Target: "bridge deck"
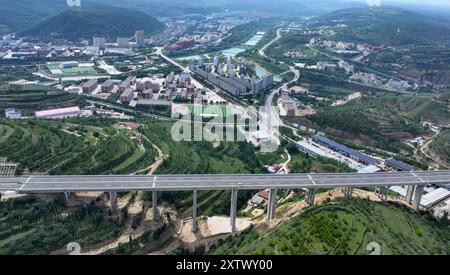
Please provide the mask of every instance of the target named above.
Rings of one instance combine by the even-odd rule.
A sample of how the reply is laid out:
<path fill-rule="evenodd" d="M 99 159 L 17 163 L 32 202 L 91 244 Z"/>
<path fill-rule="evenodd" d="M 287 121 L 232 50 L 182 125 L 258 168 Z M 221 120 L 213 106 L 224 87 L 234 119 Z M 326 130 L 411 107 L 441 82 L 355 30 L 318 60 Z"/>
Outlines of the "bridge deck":
<path fill-rule="evenodd" d="M 35 176 L 15 178 L 0 178 L 0 191 L 17 191 L 23 193 L 46 193 L 69 192 L 82 192 L 97 191 L 101 192 L 114 191 L 158 191 L 207 190 L 246 189 L 254 190 L 274 188 L 279 189 L 322 188 L 353 187 L 374 187 L 400 185 L 450 184 L 450 170 L 430 171 L 360 174 L 351 173 L 329 174 L 300 174 L 278 175 L 271 174 L 253 175 L 168 175 L 142 176 Z"/>

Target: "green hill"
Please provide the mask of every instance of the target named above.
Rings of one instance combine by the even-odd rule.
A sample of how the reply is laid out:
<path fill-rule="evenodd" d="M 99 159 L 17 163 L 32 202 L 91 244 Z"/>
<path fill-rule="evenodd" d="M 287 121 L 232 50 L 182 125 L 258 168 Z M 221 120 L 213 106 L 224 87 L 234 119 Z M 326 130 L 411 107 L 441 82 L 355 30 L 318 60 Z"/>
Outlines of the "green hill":
<path fill-rule="evenodd" d="M 360 199 L 342 199 L 335 202 L 331 202 L 309 208 L 289 221 L 280 225 L 270 233 L 265 233 L 261 230 L 254 228 L 238 237 L 230 238 L 210 250 L 209 254 L 250 254 L 263 255 L 270 254 L 285 255 L 324 254 L 341 255 L 345 254 L 368 255 L 367 245 L 373 241 L 381 245 L 381 254 L 385 255 L 398 254 L 450 254 L 450 232 L 448 224 L 437 221 L 427 216 L 416 215 L 402 207 L 390 204 L 382 204 Z"/>
<path fill-rule="evenodd" d="M 397 111 L 401 114 L 417 122 L 426 121 L 430 121 L 439 125 L 450 125 L 450 112 L 448 104 L 444 101 L 447 94 L 443 93 L 432 96 L 428 95 L 421 96 L 417 95 L 388 95 L 381 97 L 374 98 L 373 101 L 380 106 L 386 107 Z"/>
<path fill-rule="evenodd" d="M 38 0 L 40 1 L 32 0 L 2 0 L 0 7 L 0 33 L 4 33 L 23 30 L 28 28 L 67 8 L 66 0 Z"/>
<path fill-rule="evenodd" d="M 322 130 L 333 136 L 354 141 L 358 140 L 364 144 L 370 146 L 374 146 L 394 152 L 398 152 L 409 149 L 406 145 L 402 145 L 401 140 L 410 139 L 424 133 L 425 129 L 421 126 L 419 122 L 413 120 L 402 114 L 392 107 L 387 105 L 383 106 L 381 102 L 377 100 L 370 100 L 356 101 L 340 106 L 328 107 L 320 110 L 317 114 L 306 117 L 310 120 L 320 126 Z"/>
<path fill-rule="evenodd" d="M 118 37 L 129 37 L 133 35 L 136 30 L 144 30 L 146 34 L 155 33 L 163 29 L 164 25 L 154 18 L 139 11 L 125 9 L 113 7 L 92 5 L 84 7 L 68 9 L 44 21 L 21 33 L 21 35 L 25 35 L 42 38 L 65 39 L 73 41 L 83 39 L 91 39 L 95 36 L 100 36 L 115 40 Z"/>
<path fill-rule="evenodd" d="M 393 46 L 412 45 L 441 45 L 446 46 L 450 45 L 450 29 L 444 26 L 436 24 L 432 18 L 422 15 L 392 7 L 382 7 L 378 8 L 355 8 L 340 10 L 312 19 L 311 22 L 314 25 L 332 25 L 343 24 L 347 26 L 339 29 L 336 35 L 338 40 L 359 42 L 363 43 L 386 44 Z"/>
<path fill-rule="evenodd" d="M 440 133 L 437 137 L 431 144 L 429 148 L 431 154 L 432 154 L 437 157 L 441 161 L 450 165 L 450 130 L 448 130 Z"/>

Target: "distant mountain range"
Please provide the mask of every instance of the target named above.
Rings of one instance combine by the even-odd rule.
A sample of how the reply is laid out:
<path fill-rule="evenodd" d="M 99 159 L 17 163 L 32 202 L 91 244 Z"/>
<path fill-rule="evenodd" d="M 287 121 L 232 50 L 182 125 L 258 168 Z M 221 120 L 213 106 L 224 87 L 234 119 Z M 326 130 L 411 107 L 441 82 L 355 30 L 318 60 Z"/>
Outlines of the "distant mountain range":
<path fill-rule="evenodd" d="M 59 13 L 40 23 L 18 34 L 35 37 L 46 39 L 65 39 L 75 41 L 82 39 L 91 39 L 95 36 L 100 36 L 112 39 L 119 37 L 129 37 L 133 35 L 136 30 L 144 30 L 146 34 L 154 33 L 163 29 L 165 26 L 153 17 L 138 11 L 106 6 L 96 5 L 91 5 L 78 8 L 71 8 Z"/>
<path fill-rule="evenodd" d="M 308 15 L 317 15 L 343 8 L 361 6 L 363 4 L 351 2 L 344 0 L 213 0 L 172 0 L 168 1 L 164 0 L 128 0 L 124 1 L 120 0 L 88 0 L 92 2 L 122 7 L 137 9 L 154 16 L 178 16 L 188 14 L 202 14 L 215 12 L 234 11 L 269 11 L 276 14 L 279 13 L 292 16 L 299 15 L 299 16 Z"/>
<path fill-rule="evenodd" d="M 436 19 L 428 16 L 392 7 L 368 8 L 353 8 L 340 10 L 323 15 L 310 20 L 310 24 L 318 26 L 323 25 L 333 25 L 342 24 L 348 26 L 339 30 L 337 37 L 342 40 L 361 42 L 369 42 L 377 44 L 386 44 L 394 46 L 411 45 L 427 45 L 450 46 L 450 28 L 436 23 Z"/>
<path fill-rule="evenodd" d="M 293 16 L 312 15 L 317 15 L 343 8 L 353 7 L 357 4 L 342 0 L 243 0 L 161 0 L 82 0 L 82 7 L 86 7 L 90 5 L 104 5 L 137 10 L 155 17 L 178 16 L 189 14 L 205 14 L 217 12 L 234 11 L 269 11 L 272 13 L 280 13 Z M 18 32 L 26 30 L 43 21 L 67 9 L 66 0 L 1 0 L 0 9 L 0 34 L 10 32 Z"/>

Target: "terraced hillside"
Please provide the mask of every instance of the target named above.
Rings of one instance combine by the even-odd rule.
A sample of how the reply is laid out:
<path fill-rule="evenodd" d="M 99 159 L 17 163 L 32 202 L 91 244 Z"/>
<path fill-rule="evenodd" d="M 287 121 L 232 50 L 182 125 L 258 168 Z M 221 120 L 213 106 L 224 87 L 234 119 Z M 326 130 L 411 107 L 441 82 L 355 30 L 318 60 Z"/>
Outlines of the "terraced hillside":
<path fill-rule="evenodd" d="M 0 156 L 7 158 L 11 161 L 20 163 L 19 170 L 28 169 L 32 172 L 38 172 L 52 174 L 122 174 L 131 173 L 149 166 L 155 160 L 155 152 L 150 142 L 145 139 L 132 139 L 127 132 L 117 132 L 106 123 L 100 126 L 92 126 L 88 124 L 76 124 L 41 121 L 12 121 L 0 120 Z"/>
<path fill-rule="evenodd" d="M 377 103 L 382 106 L 393 110 L 397 110 L 400 114 L 417 122 L 426 121 L 430 121 L 439 125 L 450 125 L 450 102 L 445 102 L 447 94 L 443 93 L 444 94 L 417 96 L 419 95 L 396 95 L 398 96 L 388 95 L 372 99 L 373 103 Z"/>
<path fill-rule="evenodd" d="M 429 148 L 429 153 L 430 153 L 438 159 L 444 163 L 446 163 L 450 166 L 450 129 L 439 134 L 436 138 L 431 144 Z"/>
<path fill-rule="evenodd" d="M 83 247 L 112 239 L 118 236 L 121 231 L 121 224 L 116 220 L 104 215 L 100 209 L 91 205 L 84 207 L 64 207 L 64 201 L 58 200 L 51 202 L 40 202 L 31 197 L 24 197 L 4 202 L 0 202 L 0 255 L 47 254 L 51 252 L 64 247 L 71 242 L 77 242 Z"/>
<path fill-rule="evenodd" d="M 207 142 L 177 142 L 172 139 L 171 134 L 172 123 L 168 122 L 147 123 L 141 132 L 146 136 L 162 150 L 165 156 L 165 160 L 156 172 L 162 174 L 204 174 L 209 173 L 213 174 L 258 173 L 263 173 L 264 170 L 256 156 L 254 148 L 245 142 L 239 143 L 226 142 L 221 144 L 216 147 L 211 143 Z M 198 194 L 199 215 L 227 214 L 229 210 L 228 200 L 229 202 L 230 192 L 222 191 L 200 191 Z M 181 214 L 191 215 L 192 202 L 192 192 L 165 192 L 161 194 L 161 199 L 169 203 L 173 203 Z M 250 192 L 239 192 L 239 207 L 244 206 L 251 195 Z"/>
<path fill-rule="evenodd" d="M 449 225 L 426 216 L 415 215 L 401 206 L 377 203 L 360 199 L 342 199 L 335 202 L 331 202 L 309 208 L 299 215 L 280 225 L 270 233 L 254 228 L 238 237 L 230 238 L 218 245 L 208 253 L 213 254 L 253 254 L 260 255 L 273 254 L 282 255 L 327 254 L 347 254 L 368 255 L 367 245 L 372 242 L 377 242 L 381 247 L 381 254 L 385 255 L 396 254 L 450 254 L 450 234 Z"/>
<path fill-rule="evenodd" d="M 35 111 L 42 110 L 83 105 L 83 100 L 76 95 L 67 93 L 62 91 L 58 91 L 52 90 L 47 87 L 30 85 L 23 86 L 6 84 L 4 85 L 0 85 L 0 114 L 3 115 L 6 108 L 15 108 L 21 111 L 23 115 L 27 116 L 29 115 L 33 115 Z"/>
<path fill-rule="evenodd" d="M 384 107 L 379 102 L 370 100 L 365 102 L 357 101 L 344 105 L 333 107 L 328 107 L 321 110 L 315 115 L 307 117 L 312 121 L 330 133 L 334 134 L 342 138 L 347 138 L 349 137 L 363 141 L 367 145 L 373 146 L 376 145 L 391 150 L 398 151 L 391 142 L 397 142 L 404 139 L 409 139 L 420 134 L 424 133 L 425 130 L 421 127 L 419 123 L 401 115 L 394 109 Z"/>

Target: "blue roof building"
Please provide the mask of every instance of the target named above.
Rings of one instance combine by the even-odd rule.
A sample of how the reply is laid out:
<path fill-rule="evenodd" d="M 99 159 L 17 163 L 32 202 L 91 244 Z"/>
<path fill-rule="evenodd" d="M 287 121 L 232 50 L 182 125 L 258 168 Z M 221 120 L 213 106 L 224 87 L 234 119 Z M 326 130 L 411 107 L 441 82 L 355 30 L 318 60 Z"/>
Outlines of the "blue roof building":
<path fill-rule="evenodd" d="M 326 137 L 319 135 L 317 135 L 313 137 L 314 141 L 331 149 L 345 155 L 358 161 L 366 165 L 379 165 L 380 161 L 360 152 L 338 143 Z"/>

